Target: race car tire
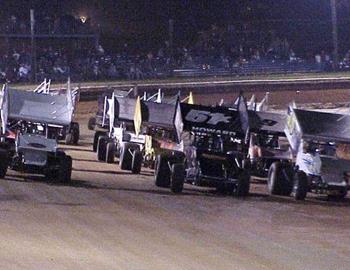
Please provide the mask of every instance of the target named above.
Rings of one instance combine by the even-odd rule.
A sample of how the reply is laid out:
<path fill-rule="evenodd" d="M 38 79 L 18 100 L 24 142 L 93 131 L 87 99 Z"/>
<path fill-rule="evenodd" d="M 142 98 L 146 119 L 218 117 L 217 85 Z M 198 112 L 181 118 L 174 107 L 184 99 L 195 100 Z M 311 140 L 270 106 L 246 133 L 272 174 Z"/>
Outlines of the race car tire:
<path fill-rule="evenodd" d="M 307 175 L 302 171 L 297 171 L 294 176 L 293 194 L 295 199 L 298 200 L 304 200 L 306 197 L 308 190 L 308 184 Z"/>
<path fill-rule="evenodd" d="M 56 181 L 62 183 L 68 183 L 71 181 L 72 165 L 72 158 L 64 153 L 57 153 L 58 157 L 53 161 L 57 167 L 54 169 L 50 169 L 44 173 L 47 179 Z"/>
<path fill-rule="evenodd" d="M 183 189 L 184 183 L 185 173 L 185 169 L 184 164 L 180 163 L 176 163 L 178 164 L 173 164 L 171 168 L 170 184 L 170 188 L 173 193 L 181 193 Z"/>
<path fill-rule="evenodd" d="M 80 130 L 79 123 L 75 122 L 73 122 L 72 124 L 72 128 L 71 132 L 72 136 L 71 142 L 72 140 L 72 144 L 77 145 L 79 140 L 80 134 Z"/>
<path fill-rule="evenodd" d="M 102 135 L 103 136 L 99 136 L 97 146 L 97 159 L 100 161 L 106 161 L 106 153 L 107 139 L 108 139 L 107 137 Z"/>
<path fill-rule="evenodd" d="M 155 185 L 159 187 L 163 187 L 166 188 L 170 186 L 170 171 L 167 158 L 161 155 L 158 155 L 156 159 L 155 168 Z"/>
<path fill-rule="evenodd" d="M 105 159 L 107 163 L 112 163 L 114 162 L 115 152 L 115 145 L 113 141 L 109 141 L 108 143 L 107 141 L 106 150 L 106 157 Z"/>
<path fill-rule="evenodd" d="M 291 194 L 293 186 L 292 184 L 293 180 L 293 173 L 294 175 L 293 168 L 288 164 L 282 164 L 282 163 L 278 161 L 273 163 L 272 163 L 269 169 L 268 174 L 268 190 L 270 194 L 275 195 L 289 196 Z"/>
<path fill-rule="evenodd" d="M 120 158 L 121 148 L 119 143 L 117 143 L 115 152 L 115 156 L 118 158 Z"/>
<path fill-rule="evenodd" d="M 281 187 L 281 195 L 284 196 L 290 196 L 293 190 L 293 186 L 294 170 L 292 165 L 288 163 L 284 164 L 283 163 L 282 173 L 282 177 L 284 181 L 283 185 Z"/>
<path fill-rule="evenodd" d="M 233 194 L 238 197 L 244 197 L 248 196 L 250 187 L 250 174 L 248 171 L 244 170 L 239 174 L 237 181 L 237 184 Z"/>
<path fill-rule="evenodd" d="M 73 134 L 71 132 L 67 132 L 69 133 L 66 133 L 65 138 L 65 144 L 68 145 L 74 144 L 73 143 Z"/>
<path fill-rule="evenodd" d="M 57 172 L 57 180 L 62 183 L 68 183 L 71 181 L 72 165 L 72 159 L 70 156 L 66 155 L 62 156 L 61 156 L 59 160 L 59 169 Z"/>
<path fill-rule="evenodd" d="M 132 157 L 132 161 L 131 170 L 133 174 L 140 174 L 142 165 L 143 158 L 142 154 L 139 150 L 135 150 Z"/>
<path fill-rule="evenodd" d="M 94 117 L 90 117 L 88 121 L 88 129 L 90 130 L 94 130 L 94 129 L 96 125 L 96 118 Z"/>
<path fill-rule="evenodd" d="M 347 188 L 344 188 L 340 190 L 335 194 L 330 194 L 328 195 L 328 199 L 333 200 L 340 200 L 344 199 L 347 195 L 348 191 Z"/>
<path fill-rule="evenodd" d="M 248 170 L 250 171 L 252 167 L 252 165 L 250 159 L 247 159 L 247 158 L 242 161 L 242 166 L 244 170 Z"/>
<path fill-rule="evenodd" d="M 119 159 L 119 163 L 121 170 L 132 170 L 132 160 L 133 156 L 131 152 L 134 148 L 135 149 L 134 145 L 129 143 L 125 143 L 121 145 L 120 155 Z"/>
<path fill-rule="evenodd" d="M 7 150 L 3 149 L 0 149 L 0 177 L 2 180 L 5 176 L 6 175 L 9 161 L 8 159 L 9 159 Z"/>
<path fill-rule="evenodd" d="M 96 152 L 97 150 L 97 146 L 99 137 L 102 135 L 106 136 L 106 133 L 105 132 L 97 131 L 96 133 L 95 131 L 93 142 L 93 152 Z"/>

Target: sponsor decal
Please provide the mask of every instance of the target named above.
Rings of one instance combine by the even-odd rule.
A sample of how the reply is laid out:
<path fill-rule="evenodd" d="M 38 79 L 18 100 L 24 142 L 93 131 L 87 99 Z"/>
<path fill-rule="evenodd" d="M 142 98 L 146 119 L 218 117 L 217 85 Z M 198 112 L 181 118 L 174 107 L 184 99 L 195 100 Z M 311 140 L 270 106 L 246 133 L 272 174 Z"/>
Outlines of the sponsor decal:
<path fill-rule="evenodd" d="M 212 125 L 216 125 L 219 123 L 229 123 L 232 118 L 231 116 L 226 116 L 225 114 L 221 113 L 214 113 L 206 111 L 191 109 L 187 114 L 185 118 L 185 120 L 196 123 L 204 123 Z"/>
<path fill-rule="evenodd" d="M 231 131 L 224 130 L 220 130 L 212 128 L 198 127 L 193 126 L 192 129 L 193 132 L 204 133 L 214 134 L 221 135 L 233 136 L 233 138 L 236 134 L 235 132 Z"/>

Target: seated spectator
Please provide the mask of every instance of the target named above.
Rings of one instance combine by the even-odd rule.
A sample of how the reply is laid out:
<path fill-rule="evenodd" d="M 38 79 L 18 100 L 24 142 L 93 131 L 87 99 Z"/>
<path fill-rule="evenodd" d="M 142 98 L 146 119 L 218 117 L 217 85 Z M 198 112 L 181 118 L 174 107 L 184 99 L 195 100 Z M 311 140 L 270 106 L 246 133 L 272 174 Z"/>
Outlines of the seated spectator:
<path fill-rule="evenodd" d="M 25 64 L 21 64 L 19 70 L 18 69 L 19 80 L 22 81 L 29 81 L 29 78 L 30 66 L 29 66 Z"/>

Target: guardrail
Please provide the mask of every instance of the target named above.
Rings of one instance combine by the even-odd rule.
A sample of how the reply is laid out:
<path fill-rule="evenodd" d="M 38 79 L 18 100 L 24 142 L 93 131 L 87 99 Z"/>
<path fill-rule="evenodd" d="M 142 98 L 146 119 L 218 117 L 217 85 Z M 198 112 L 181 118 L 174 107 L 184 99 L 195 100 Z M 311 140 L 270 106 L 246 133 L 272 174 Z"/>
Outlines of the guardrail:
<path fill-rule="evenodd" d="M 343 76 L 345 77 L 331 77 L 323 78 L 319 77 L 299 78 L 267 79 L 232 80 L 228 79 L 216 80 L 188 81 L 170 82 L 141 82 L 137 83 L 133 82 L 113 83 L 80 84 L 80 92 L 81 100 L 94 100 L 105 91 L 122 90 L 129 90 L 132 88 L 137 87 L 138 94 L 145 92 L 154 93 L 160 88 L 168 95 L 173 95 L 181 91 L 182 94 L 186 94 L 191 91 L 194 93 L 209 93 L 215 91 L 215 93 L 226 92 L 232 92 L 237 93 L 241 91 L 251 91 L 251 90 L 264 92 L 281 91 L 315 90 L 336 89 L 349 89 L 350 93 L 350 77 Z M 56 90 L 63 89 L 67 86 L 62 85 L 50 87 Z M 72 84 L 73 88 L 79 84 Z"/>

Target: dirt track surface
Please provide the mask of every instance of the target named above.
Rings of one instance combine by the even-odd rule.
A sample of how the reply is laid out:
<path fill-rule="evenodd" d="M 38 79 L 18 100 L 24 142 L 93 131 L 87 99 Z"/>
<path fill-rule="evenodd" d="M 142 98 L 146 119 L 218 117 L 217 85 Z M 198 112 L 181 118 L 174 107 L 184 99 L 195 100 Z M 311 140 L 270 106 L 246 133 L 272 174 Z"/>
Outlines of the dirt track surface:
<path fill-rule="evenodd" d="M 173 195 L 168 190 L 155 187 L 151 171 L 145 169 L 139 177 L 118 169 L 118 164 L 104 164 L 96 161 L 95 155 L 91 150 L 92 132 L 86 130 L 86 124 L 89 114 L 95 110 L 96 102 L 80 104 L 78 117 L 82 132 L 80 146 L 64 147 L 73 158 L 72 185 L 62 185 L 47 181 L 41 176 L 21 175 L 10 170 L 6 179 L 0 181 L 0 269 L 160 269 L 237 269 L 241 270 L 268 269 L 350 269 L 350 199 L 340 202 L 327 201 L 325 197 L 310 196 L 305 202 L 296 202 L 291 198 L 267 196 L 265 184 L 256 183 L 252 186 L 251 195 L 244 200 L 218 194 L 212 189 L 198 188 L 186 185 L 182 195 Z"/>

